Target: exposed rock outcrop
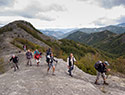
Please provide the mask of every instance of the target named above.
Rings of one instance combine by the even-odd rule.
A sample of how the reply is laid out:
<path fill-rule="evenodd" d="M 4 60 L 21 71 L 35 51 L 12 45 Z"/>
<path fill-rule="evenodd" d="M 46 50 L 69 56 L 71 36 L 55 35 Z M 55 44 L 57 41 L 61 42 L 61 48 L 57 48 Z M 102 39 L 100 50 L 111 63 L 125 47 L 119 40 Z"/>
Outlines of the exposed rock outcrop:
<path fill-rule="evenodd" d="M 67 69 L 66 62 L 61 59 L 58 59 L 58 63 L 59 62 L 56 67 L 56 71 L 55 72 L 56 76 L 52 76 L 50 71 L 48 75 L 47 72 L 47 65 L 45 61 L 45 56 L 42 57 L 41 62 L 39 67 L 37 67 L 34 59 L 32 60 L 33 62 L 33 66 L 26 66 L 26 59 L 24 55 L 24 53 L 18 55 L 20 59 L 19 64 L 20 62 L 20 70 L 16 72 L 13 72 L 13 70 L 11 70 L 1 75 L 0 76 L 0 91 L 1 95 L 125 95 L 125 79 L 113 76 L 109 76 L 108 80 L 106 81 L 110 83 L 109 86 L 101 85 L 98 86 L 94 84 L 95 78 L 95 76 L 90 75 L 83 72 L 79 69 L 76 66 L 73 72 L 74 77 L 70 77 L 67 72 Z M 99 81 L 102 82 L 102 80 Z"/>

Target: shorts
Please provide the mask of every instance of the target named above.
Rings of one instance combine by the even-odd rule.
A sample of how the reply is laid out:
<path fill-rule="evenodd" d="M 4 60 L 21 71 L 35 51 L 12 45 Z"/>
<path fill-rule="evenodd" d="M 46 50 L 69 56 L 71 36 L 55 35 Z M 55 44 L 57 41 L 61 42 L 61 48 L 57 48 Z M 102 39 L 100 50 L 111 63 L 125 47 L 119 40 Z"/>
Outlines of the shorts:
<path fill-rule="evenodd" d="M 55 66 L 54 63 L 49 63 L 49 69 L 54 66 Z"/>
<path fill-rule="evenodd" d="M 40 63 L 40 59 L 36 59 L 37 64 L 39 61 Z"/>
<path fill-rule="evenodd" d="M 103 73 L 99 72 L 97 74 L 97 81 L 99 78 L 101 74 L 102 78 L 105 78 L 106 76 L 104 72 Z"/>

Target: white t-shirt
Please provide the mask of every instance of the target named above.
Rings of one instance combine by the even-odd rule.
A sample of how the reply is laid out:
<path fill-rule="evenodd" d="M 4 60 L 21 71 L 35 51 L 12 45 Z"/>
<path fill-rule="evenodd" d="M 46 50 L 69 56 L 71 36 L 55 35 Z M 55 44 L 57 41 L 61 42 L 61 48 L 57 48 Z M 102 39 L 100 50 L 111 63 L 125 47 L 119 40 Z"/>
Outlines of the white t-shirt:
<path fill-rule="evenodd" d="M 76 60 L 75 57 L 72 57 L 70 60 L 70 61 L 73 66 L 73 59 L 75 63 Z M 69 56 L 67 59 L 67 64 L 69 67 Z"/>

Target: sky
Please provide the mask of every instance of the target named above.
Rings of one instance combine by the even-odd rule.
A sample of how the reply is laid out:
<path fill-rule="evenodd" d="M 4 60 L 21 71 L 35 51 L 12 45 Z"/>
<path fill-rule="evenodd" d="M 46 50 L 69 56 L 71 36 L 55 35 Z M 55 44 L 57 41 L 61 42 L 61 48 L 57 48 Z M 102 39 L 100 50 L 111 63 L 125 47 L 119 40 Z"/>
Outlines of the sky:
<path fill-rule="evenodd" d="M 17 20 L 25 20 L 33 24 L 37 29 L 56 28 L 79 28 L 88 27 L 86 28 L 100 27 L 110 25 L 115 25 L 121 23 L 125 23 L 125 0 L 0 0 L 0 26 L 2 26 L 7 24 L 10 22 Z"/>

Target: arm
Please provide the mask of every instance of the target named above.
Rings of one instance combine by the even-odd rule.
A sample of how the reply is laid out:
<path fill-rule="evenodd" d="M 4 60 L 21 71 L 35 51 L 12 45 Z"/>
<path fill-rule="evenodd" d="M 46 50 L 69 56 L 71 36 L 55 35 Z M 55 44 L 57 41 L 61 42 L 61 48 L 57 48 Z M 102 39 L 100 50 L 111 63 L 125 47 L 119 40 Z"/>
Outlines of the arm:
<path fill-rule="evenodd" d="M 12 57 L 11 56 L 10 63 L 12 61 Z"/>
<path fill-rule="evenodd" d="M 69 69 L 69 58 L 67 58 L 67 66 Z"/>
<path fill-rule="evenodd" d="M 31 53 L 31 58 L 33 58 L 32 51 Z"/>
<path fill-rule="evenodd" d="M 55 60 L 54 56 L 53 59 L 56 63 L 57 62 L 59 61 Z"/>

